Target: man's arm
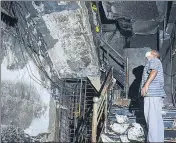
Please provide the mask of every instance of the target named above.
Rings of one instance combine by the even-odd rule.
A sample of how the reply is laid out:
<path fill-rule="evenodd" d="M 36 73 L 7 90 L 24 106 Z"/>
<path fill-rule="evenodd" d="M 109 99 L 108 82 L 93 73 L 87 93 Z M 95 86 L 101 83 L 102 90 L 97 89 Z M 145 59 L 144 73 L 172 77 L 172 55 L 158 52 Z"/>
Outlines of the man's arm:
<path fill-rule="evenodd" d="M 144 86 L 149 86 L 150 84 L 155 78 L 158 72 L 158 71 L 153 69 L 150 73 L 148 78 Z"/>
<path fill-rule="evenodd" d="M 142 92 L 141 90 L 143 96 L 147 94 L 149 86 L 151 83 L 155 78 L 158 72 L 158 71 L 153 69 L 150 73 L 148 78 L 145 84 L 144 83 L 144 87 L 142 88 Z"/>

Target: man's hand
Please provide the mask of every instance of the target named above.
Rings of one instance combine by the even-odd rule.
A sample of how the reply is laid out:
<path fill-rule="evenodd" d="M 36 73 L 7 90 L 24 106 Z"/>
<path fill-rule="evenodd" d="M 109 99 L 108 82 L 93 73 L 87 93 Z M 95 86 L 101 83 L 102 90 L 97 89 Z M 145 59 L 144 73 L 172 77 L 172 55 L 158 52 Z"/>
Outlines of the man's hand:
<path fill-rule="evenodd" d="M 142 89 L 141 91 L 141 95 L 144 96 L 147 94 L 148 90 L 148 86 L 145 85 Z"/>

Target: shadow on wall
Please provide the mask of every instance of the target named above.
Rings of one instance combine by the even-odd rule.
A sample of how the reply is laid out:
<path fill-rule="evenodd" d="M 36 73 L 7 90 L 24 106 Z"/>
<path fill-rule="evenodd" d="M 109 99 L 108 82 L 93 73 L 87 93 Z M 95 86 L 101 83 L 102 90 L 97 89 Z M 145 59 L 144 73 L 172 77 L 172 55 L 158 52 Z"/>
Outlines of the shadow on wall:
<path fill-rule="evenodd" d="M 146 122 L 144 116 L 144 99 L 141 95 L 140 89 L 144 67 L 145 66 L 141 65 L 133 69 L 133 73 L 135 77 L 135 79 L 131 85 L 129 89 L 129 97 L 131 100 L 130 106 L 129 107 L 129 111 L 135 115 L 136 117 L 136 123 L 139 123 L 144 129 L 145 135 L 147 132 L 147 127 Z M 145 136 L 145 141 L 147 140 L 147 136 Z M 140 110 L 136 110 L 133 108 L 136 108 Z"/>
<path fill-rule="evenodd" d="M 143 97 L 141 97 L 140 92 L 140 86 L 142 78 L 142 77 L 144 66 L 140 65 L 142 66 L 139 66 L 133 69 L 133 73 L 135 77 L 135 79 L 131 85 L 129 89 L 129 95 L 128 95 L 131 100 L 130 106 L 129 107 L 131 113 L 133 109 L 134 108 L 141 108 L 141 105 L 143 105 L 141 101 L 143 100 Z"/>
<path fill-rule="evenodd" d="M 142 76 L 144 68 L 144 66 L 142 65 L 140 66 L 139 66 L 133 69 L 133 73 L 135 77 L 135 79 L 131 85 L 129 89 L 129 97 L 131 100 L 130 106 L 129 107 L 129 111 L 135 115 L 136 117 L 136 123 L 138 123 L 143 126 L 145 130 L 143 131 L 146 131 L 146 122 L 144 116 L 143 108 L 144 103 L 144 99 L 141 95 L 140 89 L 140 85 L 142 80 Z M 141 109 L 139 110 L 135 110 L 134 108 Z"/>

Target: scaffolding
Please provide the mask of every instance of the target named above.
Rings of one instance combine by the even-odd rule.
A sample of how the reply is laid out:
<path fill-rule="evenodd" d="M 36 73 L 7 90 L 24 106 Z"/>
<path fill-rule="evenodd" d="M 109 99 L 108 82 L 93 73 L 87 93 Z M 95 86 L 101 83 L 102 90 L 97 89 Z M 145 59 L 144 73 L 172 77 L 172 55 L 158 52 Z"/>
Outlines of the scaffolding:
<path fill-rule="evenodd" d="M 82 122 L 86 122 L 87 127 L 85 128 L 84 129 L 84 134 L 82 131 L 84 138 L 84 142 L 89 142 L 89 141 L 91 137 L 91 114 L 89 114 L 89 118 L 87 118 L 87 113 L 91 113 L 92 111 L 93 101 L 93 97 L 95 97 L 98 93 L 88 78 L 66 78 L 61 80 L 63 80 L 62 88 L 59 89 L 53 86 L 52 91 L 53 89 L 53 97 L 58 101 L 57 103 L 57 107 L 56 111 L 57 115 L 56 134 L 55 140 L 61 142 L 74 142 L 74 140 L 77 140 L 76 137 L 80 132 L 80 130 L 78 134 L 78 130 L 82 124 Z"/>

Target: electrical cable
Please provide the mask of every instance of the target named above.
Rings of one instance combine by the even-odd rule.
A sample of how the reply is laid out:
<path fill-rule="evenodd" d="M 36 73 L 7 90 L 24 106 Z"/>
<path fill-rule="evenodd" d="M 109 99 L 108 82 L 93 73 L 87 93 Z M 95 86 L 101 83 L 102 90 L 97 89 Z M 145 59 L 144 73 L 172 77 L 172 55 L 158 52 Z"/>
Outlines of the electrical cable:
<path fill-rule="evenodd" d="M 44 83 L 42 83 L 42 81 L 40 81 L 37 77 L 35 77 L 35 75 L 31 71 L 32 74 L 38 81 L 36 81 L 33 77 L 31 77 L 28 67 L 27 66 L 28 65 L 28 62 L 26 61 L 22 48 L 21 48 L 21 45 L 20 45 L 20 49 L 21 49 L 23 59 L 26 61 L 27 64 L 26 66 L 28 73 L 31 78 L 32 79 L 37 83 L 40 85 L 46 87 L 46 85 Z M 37 82 L 40 81 L 41 83 Z M 31 67 L 30 70 L 31 70 Z M 29 65 L 30 66 L 30 65 Z M 42 84 L 41 84 L 42 83 Z"/>
<path fill-rule="evenodd" d="M 26 65 L 27 71 L 28 71 L 28 73 L 33 80 L 42 86 L 47 87 L 49 88 L 50 87 L 45 85 L 46 85 L 33 74 L 30 66 L 26 60 L 24 55 L 24 53 L 23 51 L 20 44 L 20 48 L 22 53 L 23 58 L 26 61 L 28 66 L 29 65 L 29 69 L 28 68 Z M 29 69 L 30 69 L 31 73 L 33 77 L 31 77 L 30 73 L 29 73 Z M 38 81 L 35 81 L 38 80 Z M 33 78 L 33 77 L 35 77 Z M 36 78 L 34 79 L 34 78 Z M 37 79 L 35 80 L 35 79 Z M 38 82 L 38 81 L 40 81 Z M 40 83 L 39 82 L 40 82 Z"/>
<path fill-rule="evenodd" d="M 55 85 L 55 84 L 49 76 L 45 69 L 44 70 L 44 66 L 43 66 L 41 61 L 39 57 L 39 55 L 35 50 L 34 52 L 33 48 L 31 48 L 33 49 L 29 48 L 33 46 L 28 45 L 29 49 L 33 51 L 32 52 L 36 54 L 38 58 L 38 60 L 36 60 L 37 58 L 34 60 L 34 57 L 30 57 L 35 61 L 37 61 L 35 62 L 39 64 L 36 66 L 40 69 L 51 82 L 52 83 Z M 24 39 L 22 37 L 21 35 L 21 37 L 23 40 L 24 45 L 25 44 Z M 28 35 L 32 35 L 29 31 L 28 29 L 28 33 L 30 33 Z M 29 42 L 30 41 L 34 41 L 30 38 Z M 71 87 L 68 87 L 68 89 L 71 89 Z M 32 47 L 35 47 L 32 43 L 30 43 L 34 46 Z M 22 15 L 20 11 L 21 17 Z M 34 35 L 33 36 L 36 38 Z M 29 38 L 30 36 L 27 37 Z M 60 78 L 59 80 L 61 81 Z"/>
<path fill-rule="evenodd" d="M 19 40 L 19 42 L 22 40 L 20 39 L 16 36 L 11 33 L 10 33 L 6 30 L 2 28 L 1 28 L 4 32 L 8 33 L 8 34 L 13 36 Z M 34 79 L 32 78 L 34 77 L 31 77 L 31 75 L 30 75 L 28 67 L 26 67 L 28 72 L 29 76 L 37 83 L 41 85 L 43 85 L 39 83 Z M 22 51 L 22 55 L 25 61 L 26 61 L 26 58 L 25 60 L 24 55 Z M 32 74 L 38 81 L 39 79 L 36 78 L 32 72 Z M 21 48 L 21 43 L 20 45 L 20 50 Z M 42 81 L 40 81 L 40 82 L 41 82 Z"/>
<path fill-rule="evenodd" d="M 41 80 L 38 79 L 32 72 L 30 65 L 29 66 L 32 76 L 31 76 L 28 67 L 26 66 L 29 75 L 34 81 L 40 85 L 45 87 L 47 87 Z M 22 51 L 21 44 L 20 44 L 20 48 L 22 53 L 23 58 L 26 61 L 23 50 Z M 22 38 L 23 41 L 23 44 L 26 44 L 24 43 L 24 39 Z M 17 33 L 20 35 L 20 32 L 18 33 L 18 31 L 16 31 Z M 18 30 L 20 29 L 17 28 Z M 36 80 L 38 80 L 37 82 Z M 28 65 L 28 62 L 27 65 Z M 32 76 L 34 76 L 32 77 Z M 35 77 L 33 78 L 33 77 Z M 35 80 L 35 79 L 37 79 Z M 38 82 L 38 81 L 40 81 Z M 25 47 L 25 46 L 24 46 Z M 34 79 L 35 78 L 35 79 Z M 40 82 L 40 83 L 39 82 Z M 48 87 L 49 87 L 49 86 Z"/>

